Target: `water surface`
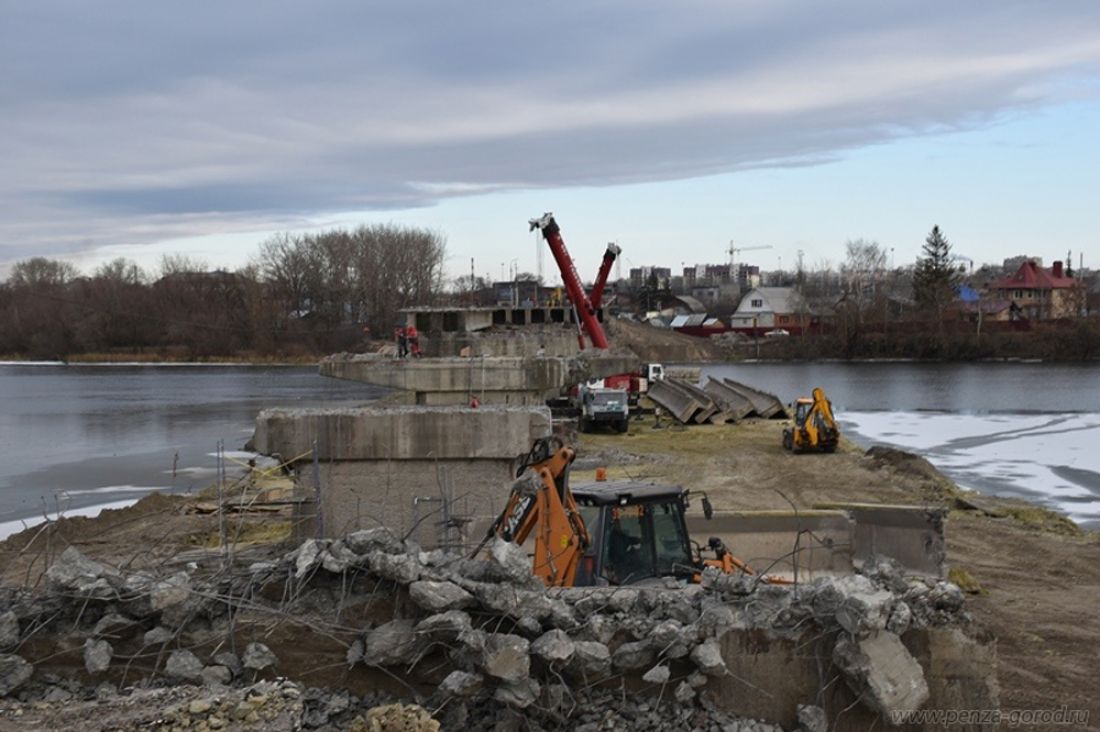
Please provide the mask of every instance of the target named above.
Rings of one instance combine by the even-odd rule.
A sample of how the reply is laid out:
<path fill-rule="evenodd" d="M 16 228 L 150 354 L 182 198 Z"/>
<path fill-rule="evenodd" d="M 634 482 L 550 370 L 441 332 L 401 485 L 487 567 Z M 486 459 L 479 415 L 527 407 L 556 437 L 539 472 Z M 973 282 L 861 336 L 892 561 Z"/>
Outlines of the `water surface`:
<path fill-rule="evenodd" d="M 60 509 L 70 510 L 136 497 L 157 489 L 181 492 L 203 488 L 214 480 L 217 471 L 216 450 L 220 439 L 231 458 L 248 459 L 242 448 L 253 432 L 255 415 L 265 407 L 363 403 L 385 392 L 378 387 L 320 377 L 314 367 L 39 365 L 0 365 L 0 440 L 5 458 L 0 462 L 0 524 Z"/>

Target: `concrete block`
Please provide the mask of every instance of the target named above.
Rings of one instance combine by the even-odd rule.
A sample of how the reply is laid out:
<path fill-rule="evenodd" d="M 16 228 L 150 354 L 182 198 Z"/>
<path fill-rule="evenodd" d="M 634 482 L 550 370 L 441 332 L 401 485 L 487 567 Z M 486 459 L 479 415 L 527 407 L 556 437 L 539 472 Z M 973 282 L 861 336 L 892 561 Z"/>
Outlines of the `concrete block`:
<path fill-rule="evenodd" d="M 921 666 L 896 635 L 888 632 L 880 632 L 861 640 L 842 637 L 834 647 L 833 660 L 844 673 L 848 684 L 864 703 L 885 719 L 890 719 L 892 714 L 920 709 L 929 698 L 929 689 Z"/>
<path fill-rule="evenodd" d="M 458 459 L 511 459 L 528 451 L 533 440 L 550 434 L 550 411 L 545 407 L 518 407 L 488 406 L 475 409 L 414 406 L 410 407 L 374 407 L 327 409 L 264 409 L 256 419 L 255 445 L 258 452 L 266 454 L 279 453 L 286 459 L 311 452 L 315 443 L 320 461 Z"/>
<path fill-rule="evenodd" d="M 945 577 L 946 545 L 944 531 L 947 509 L 936 506 L 908 506 L 837 502 L 816 504 L 813 508 L 843 510 L 855 521 L 852 537 L 852 562 L 858 567 L 877 555 L 889 557 L 897 561 L 909 572 L 940 578 Z"/>

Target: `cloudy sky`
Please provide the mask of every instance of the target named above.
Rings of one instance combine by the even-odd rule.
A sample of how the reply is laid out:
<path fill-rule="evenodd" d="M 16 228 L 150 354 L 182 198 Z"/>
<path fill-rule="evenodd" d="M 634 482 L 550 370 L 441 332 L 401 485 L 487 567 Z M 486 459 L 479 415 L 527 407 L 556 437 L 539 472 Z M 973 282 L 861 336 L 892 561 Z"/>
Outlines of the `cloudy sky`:
<path fill-rule="evenodd" d="M 931 225 L 940 224 L 960 253 L 984 262 L 1023 252 L 1053 260 L 1071 249 L 1100 267 L 1100 4 L 1093 0 L 953 2 L 726 0 L 543 2 L 205 2 L 0 0 L 0 265 L 35 255 L 67 257 L 84 268 L 120 254 L 151 265 L 165 252 L 186 252 L 217 266 L 239 266 L 274 232 L 383 221 L 432 227 L 447 236 L 450 272 L 499 275 L 503 268 L 535 269 L 537 248 L 525 220 L 552 209 L 584 274 L 593 274 L 605 241 L 618 240 L 629 265 L 722 262 L 729 247 L 771 246 L 737 255 L 768 268 L 790 266 L 800 250 L 808 265 L 842 260 L 845 240 L 861 237 L 881 241 L 899 265 L 912 260 Z"/>

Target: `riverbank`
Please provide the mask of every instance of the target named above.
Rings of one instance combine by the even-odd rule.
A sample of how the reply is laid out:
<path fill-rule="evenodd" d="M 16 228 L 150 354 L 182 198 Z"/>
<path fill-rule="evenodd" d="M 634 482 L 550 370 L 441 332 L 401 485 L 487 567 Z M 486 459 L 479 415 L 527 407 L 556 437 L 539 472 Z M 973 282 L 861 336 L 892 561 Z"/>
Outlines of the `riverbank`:
<path fill-rule="evenodd" d="M 810 508 L 819 503 L 850 502 L 947 505 L 951 510 L 947 524 L 948 562 L 953 578 L 972 592 L 967 603 L 981 633 L 997 638 L 1002 702 L 1005 708 L 1089 708 L 1096 719 L 1094 650 L 1100 642 L 1100 626 L 1094 611 L 1100 604 L 1100 534 L 1084 531 L 1058 515 L 1022 501 L 989 498 L 964 492 L 924 460 L 895 451 L 866 453 L 847 440 L 834 455 L 793 455 L 780 448 L 780 422 L 760 421 L 731 425 L 653 429 L 650 421 L 633 423 L 627 435 L 593 434 L 580 436 L 574 480 L 591 479 L 597 467 L 607 467 L 610 476 L 677 483 L 706 492 L 718 510 Z M 5 583 L 34 586 L 44 568 L 71 544 L 96 560 L 137 570 L 187 558 L 189 552 L 217 552 L 219 529 L 215 515 L 194 509 L 202 499 L 155 494 L 126 509 L 105 512 L 96 518 L 65 518 L 46 527 L 33 527 L 0 543 L 0 575 Z M 279 516 L 242 514 L 231 517 L 231 534 L 238 537 L 237 555 L 256 562 L 280 555 L 289 547 L 289 523 Z"/>

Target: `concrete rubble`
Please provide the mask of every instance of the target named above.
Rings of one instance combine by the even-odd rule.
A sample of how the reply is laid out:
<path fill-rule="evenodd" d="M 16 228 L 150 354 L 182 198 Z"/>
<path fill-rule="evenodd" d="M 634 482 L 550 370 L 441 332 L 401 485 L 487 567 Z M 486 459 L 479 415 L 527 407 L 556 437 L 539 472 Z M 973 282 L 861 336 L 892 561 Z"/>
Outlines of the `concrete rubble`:
<path fill-rule="evenodd" d="M 866 563 L 863 575 L 823 577 L 797 585 L 763 585 L 757 577 L 704 572 L 701 583 L 685 586 L 670 580 L 645 586 L 546 589 L 530 574 L 528 558 L 518 546 L 498 541 L 478 560 L 425 550 L 374 528 L 337 539 L 310 539 L 284 556 L 208 576 L 186 571 L 134 578 L 67 549 L 49 569 L 45 593 L 0 589 L 0 642 L 14 649 L 30 627 L 63 637 L 66 647 L 79 641 L 87 673 L 100 675 L 148 673 L 159 679 L 214 689 L 293 672 L 312 628 L 314 641 L 340 639 L 336 666 L 404 678 L 412 693 L 404 699 L 443 709 L 444 727 L 492 725 L 520 714 L 534 728 L 608 729 L 611 723 L 641 728 L 773 729 L 723 711 L 712 686 L 730 675 L 723 638 L 733 632 L 764 633 L 773 638 L 800 638 L 808 631 L 834 639 L 831 660 L 857 698 L 875 714 L 920 707 L 930 696 L 924 672 L 898 636 L 913 629 L 967 624 L 961 590 L 948 583 L 906 575 L 888 559 Z M 30 654 L 0 654 L 0 695 L 34 700 L 28 685 L 31 675 L 49 677 L 56 668 Z M 352 702 L 339 712 L 328 708 L 333 693 L 325 692 L 325 704 L 300 712 L 311 720 L 349 719 L 363 711 Z M 255 634 L 249 643 L 240 640 L 240 627 L 266 628 L 292 615 L 303 620 L 288 636 Z M 796 714 L 805 729 L 822 729 L 824 711 L 807 697 Z M 333 614 L 333 607 L 366 608 L 380 596 L 385 614 L 357 611 L 358 631 Z M 645 693 L 623 695 L 616 690 L 625 680 Z M 240 656 L 224 645 L 237 627 Z M 96 629 L 113 633 L 98 639 Z"/>

